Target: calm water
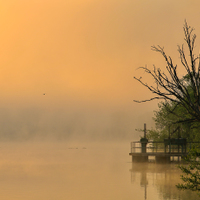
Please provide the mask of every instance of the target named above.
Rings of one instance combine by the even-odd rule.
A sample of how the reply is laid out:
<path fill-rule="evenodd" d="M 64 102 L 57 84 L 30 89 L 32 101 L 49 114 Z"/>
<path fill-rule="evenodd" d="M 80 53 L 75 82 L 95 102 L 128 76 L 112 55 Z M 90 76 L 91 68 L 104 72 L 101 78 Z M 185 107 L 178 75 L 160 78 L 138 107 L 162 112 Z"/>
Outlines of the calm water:
<path fill-rule="evenodd" d="M 175 186 L 179 179 L 179 171 L 175 165 L 157 165 L 153 163 L 140 165 L 131 163 L 131 157 L 129 157 L 129 143 L 123 144 L 89 144 L 67 143 L 45 143 L 0 143 L 0 197 L 4 200 L 64 200 L 134 200 L 132 199 L 141 200 L 173 200 L 189 200 L 200 199 L 198 196 L 190 192 L 179 192 Z"/>

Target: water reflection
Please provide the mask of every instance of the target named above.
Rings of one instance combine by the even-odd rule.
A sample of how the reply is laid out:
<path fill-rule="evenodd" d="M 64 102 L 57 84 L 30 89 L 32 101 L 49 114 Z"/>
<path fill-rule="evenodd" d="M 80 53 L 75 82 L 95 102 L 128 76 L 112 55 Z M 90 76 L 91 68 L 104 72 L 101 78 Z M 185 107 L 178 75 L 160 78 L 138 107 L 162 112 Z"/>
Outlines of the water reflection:
<path fill-rule="evenodd" d="M 93 144 L 55 143 L 7 143 L 0 143 L 0 194 L 1 199 L 10 200 L 16 199 L 25 200 L 53 200 L 57 199 L 62 200 L 70 199 L 75 200 L 122 200 L 120 199 L 130 200 L 134 199 L 139 200 L 185 200 L 189 198 L 191 200 L 200 198 L 190 192 L 179 192 L 174 185 L 179 181 L 179 171 L 175 165 L 160 165 L 153 163 L 136 164 L 130 162 L 130 158 L 127 152 L 129 150 L 127 144 Z"/>
<path fill-rule="evenodd" d="M 132 163 L 132 168 L 130 169 L 131 175 L 131 180 L 132 184 L 135 184 L 135 182 L 139 182 L 141 187 L 144 188 L 144 200 L 152 199 L 152 194 L 150 197 L 149 194 L 153 191 L 148 191 L 148 189 L 152 190 L 152 187 L 156 188 L 157 191 L 159 195 L 160 199 L 167 200 L 189 200 L 187 199 L 194 200 L 199 199 L 199 197 L 196 193 L 189 191 L 179 191 L 176 187 L 175 185 L 179 182 L 180 182 L 180 170 L 178 169 L 176 164 L 166 164 L 146 163 Z"/>

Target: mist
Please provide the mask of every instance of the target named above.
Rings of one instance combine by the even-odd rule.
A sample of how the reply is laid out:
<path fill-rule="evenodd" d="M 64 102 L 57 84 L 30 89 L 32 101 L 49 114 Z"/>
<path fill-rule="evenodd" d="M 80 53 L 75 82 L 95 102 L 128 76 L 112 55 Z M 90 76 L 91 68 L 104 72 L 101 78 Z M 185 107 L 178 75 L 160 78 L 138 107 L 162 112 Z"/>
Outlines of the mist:
<path fill-rule="evenodd" d="M 108 112 L 109 111 L 91 110 L 88 108 L 77 110 L 75 109 L 65 110 L 63 108 L 50 110 L 43 110 L 36 107 L 28 107 L 24 108 L 16 109 L 17 110 L 12 109 L 0 108 L 0 141 L 7 141 L 12 140 L 16 141 L 37 140 L 51 140 L 60 141 L 64 140 L 91 141 L 107 141 L 128 140 L 137 139 L 140 134 L 135 131 L 135 127 L 140 127 L 144 125 L 142 123 L 145 119 L 148 120 L 148 118 L 141 115 L 136 118 L 134 113 L 122 110 L 116 110 Z"/>

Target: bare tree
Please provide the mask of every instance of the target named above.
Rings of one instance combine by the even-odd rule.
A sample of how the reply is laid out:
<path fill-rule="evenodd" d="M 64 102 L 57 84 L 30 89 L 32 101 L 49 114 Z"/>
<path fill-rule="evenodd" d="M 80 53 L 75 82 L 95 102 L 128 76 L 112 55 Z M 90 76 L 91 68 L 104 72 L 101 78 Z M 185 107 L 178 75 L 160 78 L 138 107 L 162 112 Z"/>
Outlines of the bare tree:
<path fill-rule="evenodd" d="M 152 46 L 152 50 L 158 52 L 162 55 L 165 60 L 166 64 L 166 73 L 161 70 L 161 69 L 154 66 L 153 70 L 146 67 L 139 67 L 142 69 L 148 74 L 152 77 L 155 83 L 154 85 L 150 85 L 142 80 L 142 78 L 133 77 L 138 81 L 144 86 L 150 90 L 155 96 L 152 98 L 140 101 L 134 99 L 134 102 L 140 103 L 150 101 L 157 99 L 164 99 L 167 105 L 173 103 L 174 107 L 166 106 L 170 113 L 176 114 L 174 111 L 177 106 L 182 106 L 185 110 L 187 117 L 181 116 L 182 120 L 179 120 L 179 122 L 200 122 L 200 72 L 200 57 L 194 54 L 194 49 L 195 45 L 196 35 L 193 33 L 194 29 L 189 26 L 186 21 L 183 27 L 184 33 L 184 39 L 187 45 L 189 53 L 187 57 L 184 49 L 184 45 L 178 47 L 178 51 L 180 56 L 180 60 L 182 65 L 186 72 L 184 77 L 178 77 L 177 66 L 173 62 L 172 58 L 166 54 L 163 47 L 159 46 Z"/>

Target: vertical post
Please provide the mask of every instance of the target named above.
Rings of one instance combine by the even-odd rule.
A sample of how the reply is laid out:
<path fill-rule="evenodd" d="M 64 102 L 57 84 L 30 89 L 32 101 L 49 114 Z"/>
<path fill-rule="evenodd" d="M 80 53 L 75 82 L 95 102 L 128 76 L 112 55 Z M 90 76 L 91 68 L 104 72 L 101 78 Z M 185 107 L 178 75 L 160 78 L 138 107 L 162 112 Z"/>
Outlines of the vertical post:
<path fill-rule="evenodd" d="M 146 153 L 146 146 L 148 142 L 148 139 L 146 137 L 146 124 L 144 124 L 144 137 L 140 139 L 141 145 L 142 147 L 141 151 L 142 149 L 142 153 Z"/>
<path fill-rule="evenodd" d="M 146 138 L 146 123 L 144 123 L 144 138 Z"/>
<path fill-rule="evenodd" d="M 170 124 L 169 126 L 169 153 L 171 153 L 171 141 L 170 138 L 171 140 L 170 131 Z"/>

